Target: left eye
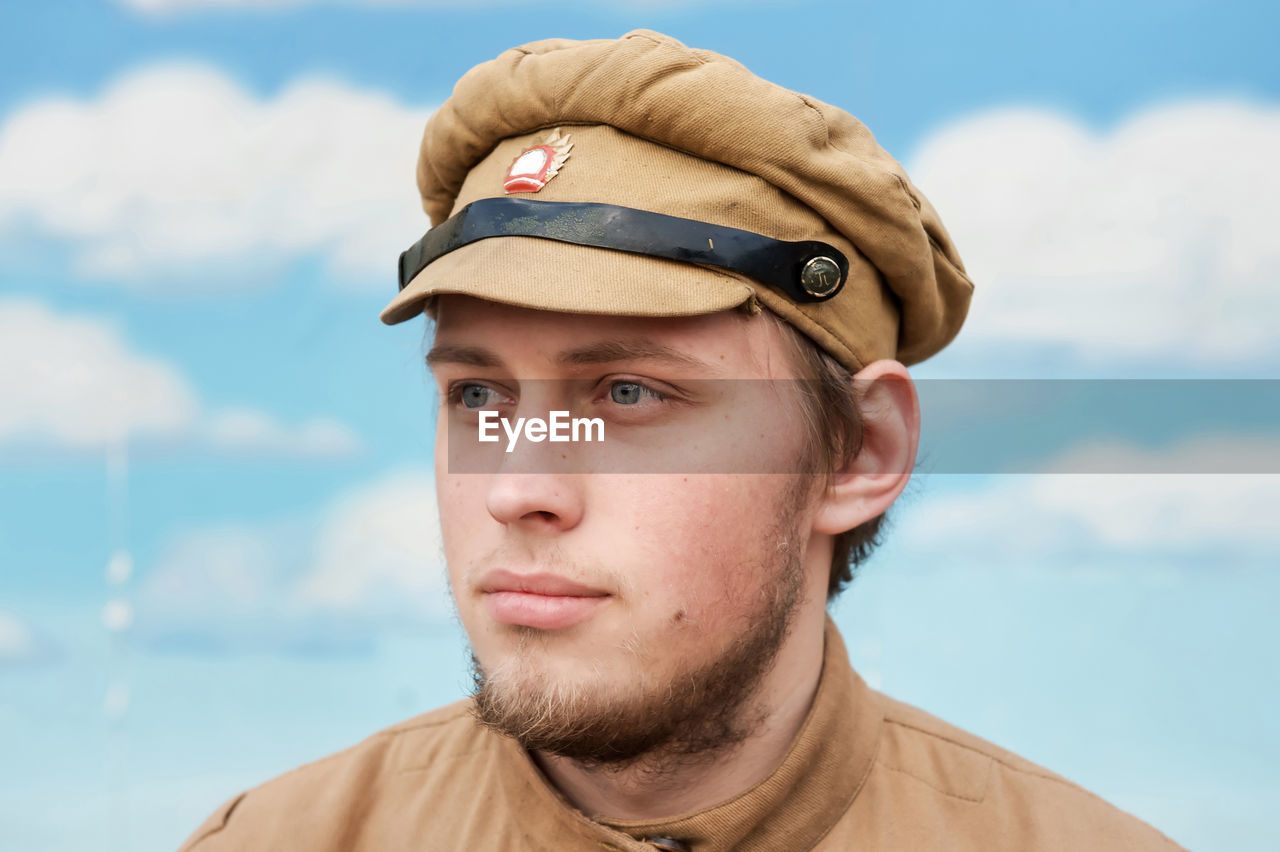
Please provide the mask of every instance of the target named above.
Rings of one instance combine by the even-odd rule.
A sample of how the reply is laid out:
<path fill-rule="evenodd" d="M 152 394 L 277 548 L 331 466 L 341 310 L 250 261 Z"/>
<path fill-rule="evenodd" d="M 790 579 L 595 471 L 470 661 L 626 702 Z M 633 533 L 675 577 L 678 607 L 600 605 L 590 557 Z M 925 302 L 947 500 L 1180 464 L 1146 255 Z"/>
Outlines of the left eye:
<path fill-rule="evenodd" d="M 610 387 L 610 397 L 613 402 L 620 405 L 634 405 L 646 399 L 657 400 L 664 399 L 663 395 L 644 385 L 629 381 L 616 381 Z"/>
<path fill-rule="evenodd" d="M 464 407 L 471 409 L 478 409 L 489 405 L 496 404 L 496 392 L 487 386 L 476 384 L 465 384 L 458 389 L 457 393 L 458 399 Z"/>

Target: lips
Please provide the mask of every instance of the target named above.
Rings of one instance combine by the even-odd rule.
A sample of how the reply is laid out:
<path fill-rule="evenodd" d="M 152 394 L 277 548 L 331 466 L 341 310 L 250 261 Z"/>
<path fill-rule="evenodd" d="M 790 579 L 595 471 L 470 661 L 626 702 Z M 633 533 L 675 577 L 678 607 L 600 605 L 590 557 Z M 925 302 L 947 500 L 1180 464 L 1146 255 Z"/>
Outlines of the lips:
<path fill-rule="evenodd" d="M 547 573 L 520 574 L 504 570 L 486 572 L 478 585 L 490 616 L 500 623 L 546 630 L 566 629 L 589 619 L 611 596 L 608 592 Z"/>

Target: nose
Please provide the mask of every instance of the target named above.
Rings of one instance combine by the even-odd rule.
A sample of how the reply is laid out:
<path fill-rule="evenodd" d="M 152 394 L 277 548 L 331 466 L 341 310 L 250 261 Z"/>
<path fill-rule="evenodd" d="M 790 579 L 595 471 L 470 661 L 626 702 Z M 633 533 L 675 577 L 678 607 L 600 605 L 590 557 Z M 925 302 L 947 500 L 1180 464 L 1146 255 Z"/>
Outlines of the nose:
<path fill-rule="evenodd" d="M 565 532 L 575 527 L 582 519 L 584 506 L 580 475 L 540 473 L 499 472 L 493 474 L 486 497 L 486 507 L 491 516 L 500 523 L 533 533 L 548 534 Z"/>

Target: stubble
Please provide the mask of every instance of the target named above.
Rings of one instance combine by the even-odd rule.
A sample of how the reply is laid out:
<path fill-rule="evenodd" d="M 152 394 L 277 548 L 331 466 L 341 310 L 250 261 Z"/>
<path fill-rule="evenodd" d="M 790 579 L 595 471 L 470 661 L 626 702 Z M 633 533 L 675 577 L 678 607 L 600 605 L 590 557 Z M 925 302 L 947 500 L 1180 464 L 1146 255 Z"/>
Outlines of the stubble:
<path fill-rule="evenodd" d="M 798 524 L 805 484 L 796 482 L 779 501 L 777 523 L 763 531 L 754 561 L 756 569 L 742 572 L 760 583 L 755 607 L 741 616 L 739 631 L 716 657 L 683 668 L 663 682 L 637 682 L 619 686 L 604 673 L 592 672 L 572 681 L 555 680 L 543 673 L 534 676 L 519 669 L 523 648 L 503 667 L 487 671 L 472 653 L 473 712 L 479 723 L 514 739 L 531 751 L 561 756 L 588 766 L 622 769 L 642 763 L 652 774 L 716 758 L 753 735 L 767 716 L 757 699 L 762 684 L 786 638 L 802 596 L 804 579 Z M 520 640 L 531 645 L 539 641 L 538 631 L 529 631 Z"/>

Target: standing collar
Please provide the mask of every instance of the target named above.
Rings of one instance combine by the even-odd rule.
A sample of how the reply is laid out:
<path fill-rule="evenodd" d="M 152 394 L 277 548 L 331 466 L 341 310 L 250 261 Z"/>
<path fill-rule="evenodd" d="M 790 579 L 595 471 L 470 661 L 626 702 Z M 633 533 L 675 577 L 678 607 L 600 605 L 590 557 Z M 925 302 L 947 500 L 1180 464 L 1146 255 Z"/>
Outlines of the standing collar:
<path fill-rule="evenodd" d="M 519 805 L 520 822 L 530 836 L 553 837 L 563 841 L 557 849 L 573 849 L 569 836 L 618 849 L 652 848 L 634 845 L 636 838 L 665 837 L 677 839 L 694 852 L 720 852 L 729 850 L 808 849 L 815 845 L 845 813 L 871 771 L 884 717 L 875 696 L 851 668 L 841 636 L 828 615 L 826 622 L 824 660 L 817 692 L 805 720 L 781 763 L 769 776 L 735 798 L 708 808 L 660 821 L 592 821 L 571 806 L 548 782 L 524 750 L 511 739 L 502 737 L 502 789 L 510 805 Z"/>

